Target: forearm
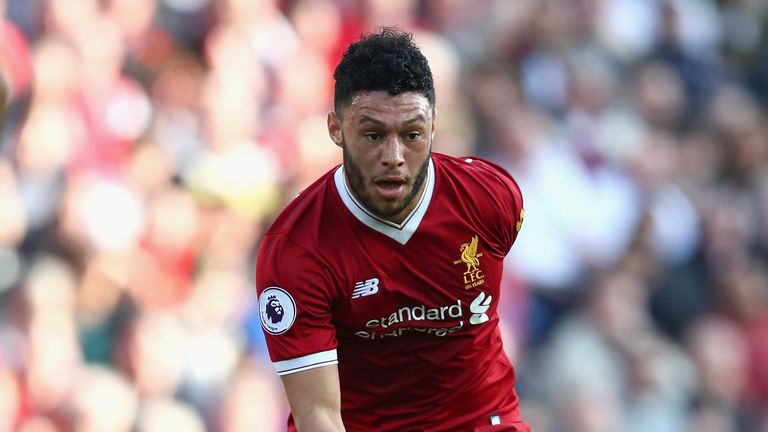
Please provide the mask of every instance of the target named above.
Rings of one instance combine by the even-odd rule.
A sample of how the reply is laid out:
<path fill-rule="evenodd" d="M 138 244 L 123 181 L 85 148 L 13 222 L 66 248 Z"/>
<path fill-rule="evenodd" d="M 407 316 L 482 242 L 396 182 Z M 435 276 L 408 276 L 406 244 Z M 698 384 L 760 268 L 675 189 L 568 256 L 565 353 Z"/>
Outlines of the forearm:
<path fill-rule="evenodd" d="M 331 365 L 289 375 L 282 376 L 284 386 L 298 432 L 345 432 L 341 416 L 341 405 L 337 365 Z"/>
<path fill-rule="evenodd" d="M 294 420 L 298 432 L 344 432 L 345 430 L 339 413 L 324 409 L 323 408 L 313 409 L 308 412 L 299 413 L 293 412 Z"/>

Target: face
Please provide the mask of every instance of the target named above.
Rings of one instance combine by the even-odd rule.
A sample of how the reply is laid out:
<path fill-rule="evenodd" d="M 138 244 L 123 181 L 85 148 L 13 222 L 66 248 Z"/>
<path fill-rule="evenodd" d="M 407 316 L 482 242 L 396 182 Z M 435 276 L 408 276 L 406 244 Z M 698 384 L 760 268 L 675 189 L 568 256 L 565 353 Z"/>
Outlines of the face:
<path fill-rule="evenodd" d="M 360 92 L 338 113 L 328 113 L 328 127 L 332 140 L 343 149 L 344 167 L 348 185 L 355 196 L 368 210 L 380 217 L 397 223 L 401 222 L 415 206 L 424 188 L 435 125 L 434 110 L 425 96 L 410 91 L 393 96 L 384 91 Z"/>

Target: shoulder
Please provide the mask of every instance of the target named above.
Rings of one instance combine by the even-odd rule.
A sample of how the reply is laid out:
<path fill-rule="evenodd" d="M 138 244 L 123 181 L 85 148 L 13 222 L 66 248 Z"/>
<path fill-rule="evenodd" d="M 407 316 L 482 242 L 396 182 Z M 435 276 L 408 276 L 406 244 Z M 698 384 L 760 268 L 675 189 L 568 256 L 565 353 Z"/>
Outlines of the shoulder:
<path fill-rule="evenodd" d="M 434 158 L 442 197 L 462 209 L 467 221 L 475 224 L 479 231 L 487 234 L 487 239 L 500 254 L 506 254 L 516 238 L 524 217 L 522 192 L 517 183 L 507 170 L 493 162 L 473 156 L 457 158 L 435 153 Z"/>
<path fill-rule="evenodd" d="M 335 190 L 333 183 L 333 169 L 297 195 L 278 215 L 261 240 L 256 258 L 256 280 L 258 291 L 273 285 L 288 289 L 295 294 L 305 287 L 327 286 L 326 270 L 329 266 L 320 247 L 324 242 L 322 238 L 332 226 L 333 220 L 338 219 L 333 212 L 338 212 L 339 203 L 333 202 Z"/>
<path fill-rule="evenodd" d="M 276 272 L 283 272 L 287 269 L 309 268 L 326 269 L 330 267 L 326 256 L 335 243 L 334 239 L 345 233 L 345 224 L 339 222 L 343 219 L 342 204 L 334 180 L 336 166 L 294 197 L 277 216 L 264 234 L 256 257 L 257 263 L 257 274 L 268 274 Z"/>
<path fill-rule="evenodd" d="M 334 200 L 336 198 L 333 177 L 336 167 L 319 178 L 293 198 L 276 217 L 265 234 L 265 240 L 283 239 L 297 243 L 312 243 L 313 233 L 317 234 L 323 224 L 327 224 L 331 217 L 330 213 L 337 211 L 339 203 Z"/>
<path fill-rule="evenodd" d="M 454 157 L 434 152 L 433 157 L 440 176 L 454 183 L 455 187 L 464 188 L 474 193 L 485 191 L 494 195 L 500 192 L 520 196 L 519 187 L 514 179 L 508 171 L 498 164 L 476 156 Z"/>

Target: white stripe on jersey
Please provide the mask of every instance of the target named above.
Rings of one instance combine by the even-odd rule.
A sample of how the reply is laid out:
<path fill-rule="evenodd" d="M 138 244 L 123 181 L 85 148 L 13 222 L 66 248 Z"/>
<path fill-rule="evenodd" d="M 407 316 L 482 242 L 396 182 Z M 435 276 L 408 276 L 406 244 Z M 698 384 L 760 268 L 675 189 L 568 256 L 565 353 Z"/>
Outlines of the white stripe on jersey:
<path fill-rule="evenodd" d="M 273 364 L 279 376 L 286 375 L 338 363 L 337 352 L 336 348 L 331 350 L 315 353 L 292 359 L 275 362 Z"/>
<path fill-rule="evenodd" d="M 425 188 L 416 206 L 402 223 L 398 224 L 379 217 L 373 214 L 357 200 L 347 186 L 343 165 L 338 168 L 334 174 L 334 182 L 342 200 L 346 206 L 356 218 L 369 227 L 393 239 L 401 244 L 405 245 L 417 229 L 429 206 L 435 186 L 434 162 L 430 156 Z"/>

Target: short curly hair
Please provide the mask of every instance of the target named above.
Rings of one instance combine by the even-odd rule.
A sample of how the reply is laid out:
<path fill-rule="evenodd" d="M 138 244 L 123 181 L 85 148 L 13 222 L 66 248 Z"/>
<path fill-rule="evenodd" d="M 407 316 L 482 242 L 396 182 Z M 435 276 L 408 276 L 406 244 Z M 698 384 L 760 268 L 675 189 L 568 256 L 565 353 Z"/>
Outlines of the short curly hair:
<path fill-rule="evenodd" d="M 405 92 L 414 92 L 425 96 L 434 108 L 435 102 L 435 95 L 433 77 L 427 60 L 414 42 L 411 34 L 392 27 L 382 27 L 378 32 L 362 35 L 360 39 L 349 46 L 345 52 L 333 75 L 335 81 L 334 92 L 334 108 L 338 114 L 342 107 L 351 102 L 352 97 L 358 92 L 373 91 L 386 91 L 392 96 Z"/>

